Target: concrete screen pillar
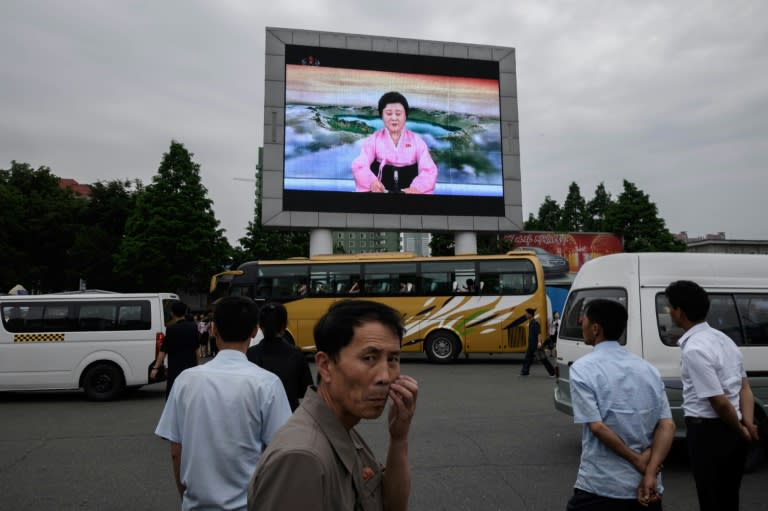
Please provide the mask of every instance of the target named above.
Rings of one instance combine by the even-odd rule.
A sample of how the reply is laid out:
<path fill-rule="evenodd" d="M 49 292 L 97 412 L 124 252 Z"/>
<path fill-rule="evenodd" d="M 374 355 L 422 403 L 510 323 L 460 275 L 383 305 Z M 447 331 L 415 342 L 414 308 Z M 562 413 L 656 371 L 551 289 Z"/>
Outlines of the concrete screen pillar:
<path fill-rule="evenodd" d="M 333 253 L 332 236 L 330 229 L 313 229 L 310 233 L 310 240 L 309 253 L 310 257 L 317 255 L 329 255 Z"/>
<path fill-rule="evenodd" d="M 454 236 L 454 255 L 473 254 L 477 254 L 477 240 L 475 232 L 457 232 Z"/>

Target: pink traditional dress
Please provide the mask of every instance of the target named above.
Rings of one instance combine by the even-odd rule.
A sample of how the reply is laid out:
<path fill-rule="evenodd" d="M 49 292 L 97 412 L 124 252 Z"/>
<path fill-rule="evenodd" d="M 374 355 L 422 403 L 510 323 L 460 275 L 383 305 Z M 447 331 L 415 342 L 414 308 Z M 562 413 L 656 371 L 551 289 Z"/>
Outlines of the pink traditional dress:
<path fill-rule="evenodd" d="M 363 141 L 361 153 L 351 164 L 357 192 L 369 192 L 374 182 L 380 181 L 389 192 L 399 192 L 406 188 L 411 188 L 422 194 L 433 194 L 437 178 L 437 167 L 432 159 L 426 144 L 418 135 L 404 128 L 396 146 L 385 128 L 378 130 Z"/>

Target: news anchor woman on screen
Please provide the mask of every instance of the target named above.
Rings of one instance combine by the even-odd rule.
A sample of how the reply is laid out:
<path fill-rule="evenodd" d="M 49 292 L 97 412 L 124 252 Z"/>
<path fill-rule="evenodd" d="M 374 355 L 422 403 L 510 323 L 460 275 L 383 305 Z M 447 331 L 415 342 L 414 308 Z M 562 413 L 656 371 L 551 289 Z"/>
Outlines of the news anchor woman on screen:
<path fill-rule="evenodd" d="M 402 192 L 408 194 L 433 194 L 437 178 L 437 167 L 432 159 L 426 144 L 419 135 L 406 129 L 405 125 L 409 111 L 409 106 L 405 97 L 398 92 L 387 92 L 380 99 L 378 103 L 379 114 L 385 126 L 366 138 L 363 142 L 361 153 L 352 163 L 352 170 L 357 192 L 395 193 Z"/>

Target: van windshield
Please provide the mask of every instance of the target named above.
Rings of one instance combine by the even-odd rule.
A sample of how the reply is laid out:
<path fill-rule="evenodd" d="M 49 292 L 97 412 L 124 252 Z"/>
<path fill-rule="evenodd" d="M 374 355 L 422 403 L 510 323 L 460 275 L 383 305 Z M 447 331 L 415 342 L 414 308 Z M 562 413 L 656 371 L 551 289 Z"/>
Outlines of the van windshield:
<path fill-rule="evenodd" d="M 626 309 L 627 305 L 627 293 L 625 289 L 619 288 L 598 288 L 596 289 L 584 289 L 571 292 L 565 306 L 561 322 L 559 339 L 575 341 L 584 341 L 583 337 L 581 323 L 581 318 L 588 303 L 597 298 L 614 300 L 622 304 Z M 626 345 L 626 330 L 619 340 L 621 345 Z"/>

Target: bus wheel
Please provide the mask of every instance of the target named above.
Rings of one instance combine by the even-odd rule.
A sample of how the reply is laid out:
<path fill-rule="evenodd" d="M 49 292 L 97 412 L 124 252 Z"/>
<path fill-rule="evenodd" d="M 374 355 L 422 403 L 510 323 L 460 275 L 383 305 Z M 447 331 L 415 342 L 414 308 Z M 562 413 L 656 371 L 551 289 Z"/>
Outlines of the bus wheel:
<path fill-rule="evenodd" d="M 439 363 L 449 363 L 459 354 L 459 341 L 453 333 L 445 330 L 439 330 L 429 334 L 426 339 L 425 344 L 425 348 L 428 359 L 432 362 Z"/>
<path fill-rule="evenodd" d="M 122 393 L 125 387 L 123 374 L 119 368 L 110 364 L 102 363 L 90 367 L 85 374 L 83 380 L 83 387 L 88 399 L 96 401 L 106 401 L 114 399 Z"/>

